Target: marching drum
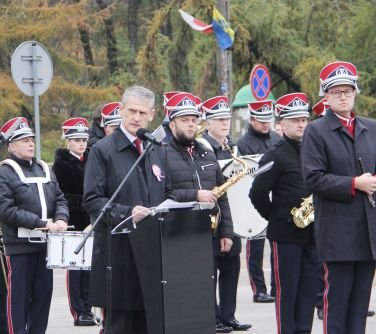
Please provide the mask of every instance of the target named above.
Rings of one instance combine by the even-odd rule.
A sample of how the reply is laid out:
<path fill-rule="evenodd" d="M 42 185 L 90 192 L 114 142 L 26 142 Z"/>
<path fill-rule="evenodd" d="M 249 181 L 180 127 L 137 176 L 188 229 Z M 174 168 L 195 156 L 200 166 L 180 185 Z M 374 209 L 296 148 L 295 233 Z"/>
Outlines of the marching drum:
<path fill-rule="evenodd" d="M 51 269 L 58 268 L 63 268 L 73 270 L 91 270 L 91 263 L 93 246 L 94 234 L 90 235 L 80 252 L 76 255 L 74 251 L 79 244 L 86 235 L 84 232 L 67 232 L 63 233 L 47 233 L 47 268 Z"/>
<path fill-rule="evenodd" d="M 252 240 L 265 238 L 266 236 L 267 221 L 259 215 L 259 214 L 252 204 L 248 196 L 254 178 L 249 175 L 258 169 L 258 163 L 262 156 L 263 155 L 249 155 L 239 157 L 243 160 L 246 161 L 251 171 L 239 181 L 228 189 L 227 194 L 232 216 L 234 233 L 240 237 Z M 227 160 L 220 160 L 219 162 L 224 176 L 229 178 L 235 173 L 239 172 L 242 168 L 241 164 L 231 159 Z"/>

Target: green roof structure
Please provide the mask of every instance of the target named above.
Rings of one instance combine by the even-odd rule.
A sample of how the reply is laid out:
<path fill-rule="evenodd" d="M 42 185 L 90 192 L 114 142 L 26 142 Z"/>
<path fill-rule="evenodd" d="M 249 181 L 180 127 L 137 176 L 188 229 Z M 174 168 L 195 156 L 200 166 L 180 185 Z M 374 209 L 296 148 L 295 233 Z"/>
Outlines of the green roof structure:
<path fill-rule="evenodd" d="M 253 102 L 257 102 L 257 101 L 254 97 L 251 91 L 250 84 L 243 86 L 236 94 L 232 104 L 232 108 L 234 108 L 247 107 L 248 103 Z M 271 100 L 275 103 L 275 98 L 271 91 L 266 99 L 267 100 Z"/>

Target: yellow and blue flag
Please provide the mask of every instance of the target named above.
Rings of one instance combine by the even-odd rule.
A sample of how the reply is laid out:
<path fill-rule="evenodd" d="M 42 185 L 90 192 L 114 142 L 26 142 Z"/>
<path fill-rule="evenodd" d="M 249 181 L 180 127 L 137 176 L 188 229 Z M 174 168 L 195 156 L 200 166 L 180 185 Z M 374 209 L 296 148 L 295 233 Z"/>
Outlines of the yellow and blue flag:
<path fill-rule="evenodd" d="M 231 28 L 229 24 L 223 16 L 217 9 L 215 6 L 213 9 L 213 16 L 212 27 L 216 36 L 218 46 L 223 49 L 227 49 L 231 47 L 233 45 L 234 41 L 235 33 Z"/>

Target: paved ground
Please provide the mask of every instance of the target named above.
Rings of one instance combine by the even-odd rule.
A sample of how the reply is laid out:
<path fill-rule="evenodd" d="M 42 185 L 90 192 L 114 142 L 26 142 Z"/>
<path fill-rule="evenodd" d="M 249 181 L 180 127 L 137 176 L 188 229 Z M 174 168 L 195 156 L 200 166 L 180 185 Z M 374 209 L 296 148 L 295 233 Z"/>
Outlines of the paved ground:
<path fill-rule="evenodd" d="M 243 252 L 242 257 L 242 266 L 238 291 L 237 319 L 241 321 L 250 323 L 254 326 L 247 332 L 236 332 L 238 333 L 276 334 L 276 328 L 274 308 L 274 304 L 256 304 L 252 302 L 252 296 L 246 271 L 244 260 L 245 256 Z M 54 291 L 47 334 L 93 334 L 99 332 L 99 327 L 77 327 L 73 326 L 73 320 L 70 314 L 66 295 L 65 282 L 65 270 L 55 270 L 54 275 Z M 376 317 L 368 318 L 367 329 L 367 334 L 376 333 Z M 317 334 L 322 333 L 322 323 L 315 315 L 314 325 L 312 333 Z M 370 309 L 376 309 L 376 290 L 374 289 L 372 295 Z M 265 257 L 266 276 L 270 277 L 270 270 L 267 261 L 269 255 L 267 250 Z"/>

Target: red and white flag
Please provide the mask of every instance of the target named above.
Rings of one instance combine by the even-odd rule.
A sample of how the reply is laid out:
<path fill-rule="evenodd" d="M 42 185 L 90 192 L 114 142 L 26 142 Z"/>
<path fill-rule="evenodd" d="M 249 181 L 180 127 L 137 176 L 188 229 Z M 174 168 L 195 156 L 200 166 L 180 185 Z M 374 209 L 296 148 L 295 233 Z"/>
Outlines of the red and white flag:
<path fill-rule="evenodd" d="M 212 32 L 213 32 L 212 24 L 209 25 L 195 18 L 189 14 L 179 9 L 180 14 L 184 21 L 191 26 L 191 28 L 197 31 L 203 32 L 208 34 Z"/>

